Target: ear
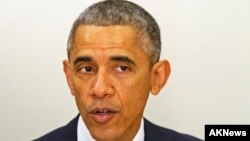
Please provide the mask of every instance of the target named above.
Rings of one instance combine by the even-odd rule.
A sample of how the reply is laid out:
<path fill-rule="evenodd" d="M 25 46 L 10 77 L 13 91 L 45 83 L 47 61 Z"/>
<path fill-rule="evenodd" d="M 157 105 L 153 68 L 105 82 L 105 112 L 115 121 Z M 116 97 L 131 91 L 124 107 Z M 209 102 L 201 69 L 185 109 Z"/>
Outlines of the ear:
<path fill-rule="evenodd" d="M 169 62 L 167 60 L 163 60 L 161 61 L 160 61 L 154 64 L 152 68 L 151 75 L 151 92 L 153 95 L 157 95 L 166 83 L 169 77 L 171 70 Z"/>
<path fill-rule="evenodd" d="M 71 71 L 70 64 L 68 60 L 64 60 L 63 63 L 63 67 L 64 71 L 67 81 L 69 87 L 71 91 L 71 94 L 74 95 L 74 91 L 72 83 L 72 81 L 71 76 L 72 78 Z"/>

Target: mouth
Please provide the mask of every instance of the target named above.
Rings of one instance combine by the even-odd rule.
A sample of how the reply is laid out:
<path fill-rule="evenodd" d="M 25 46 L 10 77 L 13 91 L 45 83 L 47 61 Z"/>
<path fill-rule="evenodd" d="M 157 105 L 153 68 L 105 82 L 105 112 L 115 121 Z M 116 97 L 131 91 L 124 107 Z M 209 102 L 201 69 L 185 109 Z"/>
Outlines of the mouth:
<path fill-rule="evenodd" d="M 113 118 L 114 118 L 114 117 L 117 113 L 117 111 L 111 108 L 93 108 L 89 113 L 91 118 L 96 122 L 100 124 L 106 123 L 107 122 Z"/>

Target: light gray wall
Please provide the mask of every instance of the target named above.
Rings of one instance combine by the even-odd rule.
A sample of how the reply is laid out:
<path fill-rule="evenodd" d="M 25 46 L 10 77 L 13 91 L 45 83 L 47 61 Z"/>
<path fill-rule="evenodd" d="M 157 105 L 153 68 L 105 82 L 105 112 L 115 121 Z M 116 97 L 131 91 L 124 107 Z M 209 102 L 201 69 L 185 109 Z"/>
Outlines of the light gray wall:
<path fill-rule="evenodd" d="M 153 122 L 178 131 L 188 133 L 204 139 L 204 124 L 250 124 L 250 118 L 250 12 L 250 0 L 133 0 L 151 12 L 161 26 L 163 47 L 162 57 L 171 61 L 172 73 L 168 83 L 159 96 L 151 96 L 144 115 Z M 55 128 L 65 124 L 78 113 L 73 98 L 69 93 L 62 69 L 62 61 L 66 56 L 66 42 L 71 25 L 80 12 L 90 4 L 94 2 L 94 0 L 9 0 L 0 0 L 0 122 L 0 139 L 5 141 L 30 140 L 40 136 Z"/>

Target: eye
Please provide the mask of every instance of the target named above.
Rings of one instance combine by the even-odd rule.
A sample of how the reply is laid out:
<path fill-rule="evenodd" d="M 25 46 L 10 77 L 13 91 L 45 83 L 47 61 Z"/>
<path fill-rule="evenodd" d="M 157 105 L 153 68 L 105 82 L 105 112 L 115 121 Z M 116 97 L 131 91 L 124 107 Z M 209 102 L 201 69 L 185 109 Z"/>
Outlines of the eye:
<path fill-rule="evenodd" d="M 125 66 L 119 66 L 115 69 L 119 72 L 124 72 L 129 71 L 129 67 Z"/>
<path fill-rule="evenodd" d="M 94 71 L 94 69 L 92 67 L 88 66 L 80 68 L 80 72 L 87 73 L 95 72 Z"/>

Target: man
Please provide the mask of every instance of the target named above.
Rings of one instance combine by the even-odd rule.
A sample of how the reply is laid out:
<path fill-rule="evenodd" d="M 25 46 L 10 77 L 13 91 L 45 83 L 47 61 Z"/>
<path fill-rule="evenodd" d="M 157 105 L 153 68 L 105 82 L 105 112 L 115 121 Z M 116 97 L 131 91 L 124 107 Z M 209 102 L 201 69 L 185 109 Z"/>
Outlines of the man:
<path fill-rule="evenodd" d="M 150 92 L 154 95 L 158 94 L 165 84 L 170 74 L 170 66 L 168 60 L 159 60 L 161 46 L 160 31 L 156 22 L 150 14 L 136 4 L 127 1 L 119 0 L 107 0 L 96 3 L 85 10 L 77 19 L 72 27 L 68 42 L 68 60 L 63 60 L 64 70 L 70 90 L 74 97 L 80 114 L 67 125 L 54 131 L 36 140 L 39 141 L 86 141 L 92 140 L 103 141 L 193 141 L 200 141 L 197 138 L 154 125 L 143 117 L 143 112 Z"/>

